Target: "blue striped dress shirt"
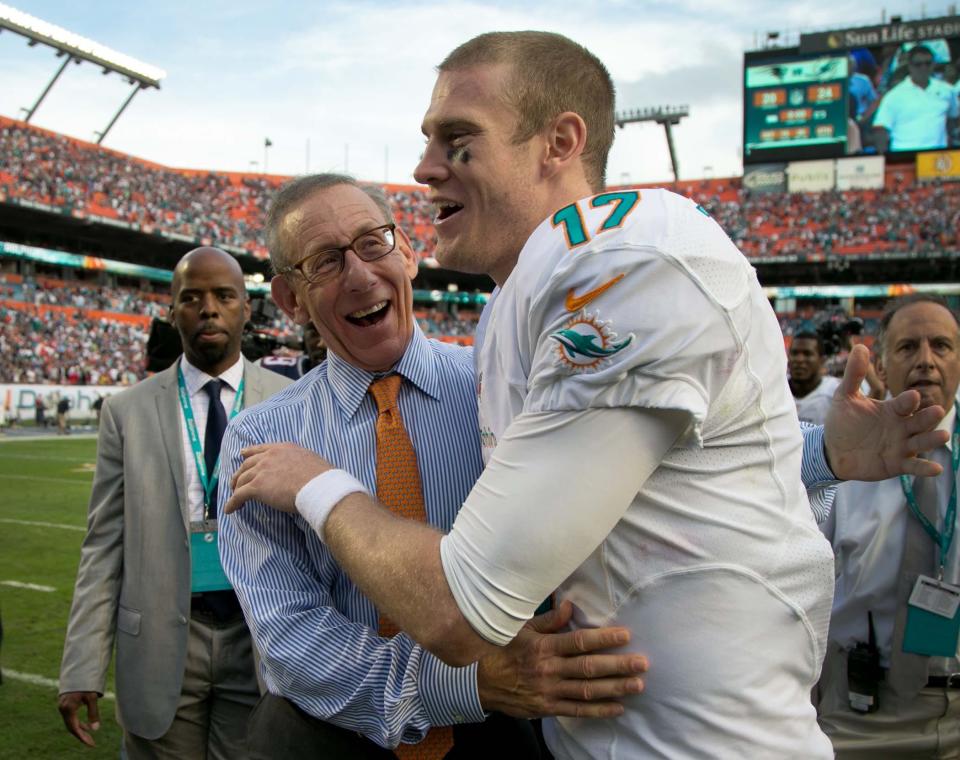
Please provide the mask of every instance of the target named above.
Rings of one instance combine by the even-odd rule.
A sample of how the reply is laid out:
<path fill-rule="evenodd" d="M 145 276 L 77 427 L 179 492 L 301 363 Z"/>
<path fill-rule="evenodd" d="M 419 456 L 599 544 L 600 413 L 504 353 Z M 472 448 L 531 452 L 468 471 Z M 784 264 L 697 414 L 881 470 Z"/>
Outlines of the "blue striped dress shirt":
<path fill-rule="evenodd" d="M 224 569 L 236 589 L 262 657 L 262 673 L 269 691 L 288 698 L 311 715 L 358 732 L 384 747 L 419 741 L 432 726 L 484 720 L 477 691 L 475 666 L 450 668 L 402 633 L 391 639 L 377 636 L 378 614 L 373 604 L 360 593 L 304 520 L 249 501 L 245 507 L 220 520 L 220 550 Z M 471 350 L 426 339 L 418 327 L 396 371 L 405 378 L 398 397 L 401 414 L 417 455 L 428 521 L 446 533 L 458 511 L 482 469 L 477 418 L 477 404 Z M 375 403 L 367 391 L 374 374 L 353 367 L 331 352 L 327 361 L 270 399 L 239 414 L 229 425 L 222 444 L 221 507 L 230 494 L 229 481 L 241 462 L 239 452 L 243 447 L 266 442 L 292 442 L 314 451 L 359 479 L 373 493 L 376 481 Z"/>
<path fill-rule="evenodd" d="M 839 482 L 830 468 L 826 457 L 824 443 L 824 427 L 801 422 L 803 437 L 803 446 L 801 468 L 801 478 L 807 490 L 812 513 L 818 525 L 822 524 L 829 517 L 836 494 L 836 486 Z"/>

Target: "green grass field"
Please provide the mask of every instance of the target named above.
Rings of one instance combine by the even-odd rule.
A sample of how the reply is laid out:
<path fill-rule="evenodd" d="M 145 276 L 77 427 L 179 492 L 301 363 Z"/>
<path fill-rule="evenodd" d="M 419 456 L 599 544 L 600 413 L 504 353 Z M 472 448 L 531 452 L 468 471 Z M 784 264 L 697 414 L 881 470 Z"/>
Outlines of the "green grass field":
<path fill-rule="evenodd" d="M 52 683 L 35 682 L 34 676 L 56 682 L 85 523 L 97 442 L 92 438 L 50 438 L 29 441 L 0 440 L 0 578 L 0 608 L 4 631 L 0 662 L 5 675 L 0 690 L 0 758 L 114 758 L 119 756 L 121 733 L 114 716 L 115 705 L 112 699 L 100 699 L 101 728 L 95 736 L 98 746 L 93 750 L 82 745 L 64 729 L 56 706 L 57 687 Z M 11 586 L 10 582 L 52 587 L 52 592 Z M 111 672 L 106 689 L 113 691 L 113 680 Z M 50 523 L 57 528 L 25 523 Z"/>

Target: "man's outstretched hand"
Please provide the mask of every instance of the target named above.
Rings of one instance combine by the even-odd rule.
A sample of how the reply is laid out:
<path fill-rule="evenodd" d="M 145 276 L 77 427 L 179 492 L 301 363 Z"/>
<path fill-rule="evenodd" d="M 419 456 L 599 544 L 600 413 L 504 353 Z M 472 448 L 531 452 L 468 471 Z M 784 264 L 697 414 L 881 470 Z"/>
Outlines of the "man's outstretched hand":
<path fill-rule="evenodd" d="M 918 411 L 921 395 L 913 390 L 904 391 L 894 398 L 882 401 L 867 398 L 859 391 L 870 364 L 869 351 L 864 345 L 856 345 L 850 353 L 842 381 L 835 393 L 826 419 L 824 441 L 829 465 L 838 479 L 845 480 L 878 481 L 902 474 L 921 476 L 936 476 L 943 470 L 939 464 L 917 457 L 920 453 L 930 451 L 945 443 L 949 436 L 948 432 L 934 430 L 946 413 L 941 406 L 932 406 Z"/>

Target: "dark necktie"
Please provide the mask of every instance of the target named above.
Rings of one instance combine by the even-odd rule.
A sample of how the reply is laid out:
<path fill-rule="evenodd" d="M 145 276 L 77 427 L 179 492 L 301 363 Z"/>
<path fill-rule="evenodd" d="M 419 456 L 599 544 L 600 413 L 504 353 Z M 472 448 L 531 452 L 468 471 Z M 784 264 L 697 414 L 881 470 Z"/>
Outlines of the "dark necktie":
<path fill-rule="evenodd" d="M 216 379 L 206 383 L 204 389 L 209 397 L 209 404 L 204 441 L 204 458 L 208 481 L 213 478 L 214 470 L 219 457 L 221 442 L 227 423 L 226 413 L 220 399 L 221 389 L 225 382 Z M 215 486 L 210 495 L 210 502 L 207 506 L 206 518 L 211 519 L 216 518 L 217 506 L 217 489 Z"/>

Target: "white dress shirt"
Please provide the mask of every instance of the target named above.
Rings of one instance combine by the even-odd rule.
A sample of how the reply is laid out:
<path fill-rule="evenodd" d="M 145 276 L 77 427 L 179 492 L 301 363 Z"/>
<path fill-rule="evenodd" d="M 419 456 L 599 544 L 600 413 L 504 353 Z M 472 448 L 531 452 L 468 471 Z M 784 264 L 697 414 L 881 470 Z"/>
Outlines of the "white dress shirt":
<path fill-rule="evenodd" d="M 840 384 L 840 379 L 832 376 L 824 376 L 816 388 L 803 397 L 794 397 L 798 416 L 801 421 L 817 425 L 823 425 L 836 389 Z"/>
<path fill-rule="evenodd" d="M 834 547 L 836 558 L 836 590 L 829 636 L 830 640 L 847 649 L 868 640 L 868 611 L 872 612 L 882 665 L 888 666 L 897 606 L 897 589 L 908 520 L 916 519 L 910 513 L 898 476 L 874 483 L 851 481 L 838 485 L 832 511 L 821 528 Z M 931 452 L 929 457 L 944 466 L 944 473 L 935 479 L 939 518 L 937 528 L 943 530 L 945 514 L 954 479 L 951 458 L 951 441 Z M 944 571 L 944 580 L 955 585 L 960 581 L 960 542 L 955 538 L 951 545 Z M 956 402 L 937 428 L 952 432 L 956 415 Z M 931 538 L 929 544 L 931 554 L 937 562 L 938 549 Z"/>
<path fill-rule="evenodd" d="M 236 394 L 243 377 L 243 357 L 216 379 L 194 366 L 183 356 L 180 364 L 198 433 L 202 446 L 204 440 L 210 400 L 204 387 L 210 380 L 219 379 L 225 382 L 221 387 L 220 399 L 228 419 L 236 398 Z M 204 491 L 199 475 L 184 417 L 181 411 L 180 424 L 184 461 L 184 468 L 191 521 L 200 521 L 204 519 Z"/>
<path fill-rule="evenodd" d="M 957 94 L 945 81 L 931 78 L 926 88 L 918 87 L 908 76 L 884 96 L 874 118 L 874 126 L 884 127 L 890 131 L 890 149 L 895 151 L 946 148 L 948 144 L 948 137 L 946 120 L 957 118 L 960 113 Z"/>

